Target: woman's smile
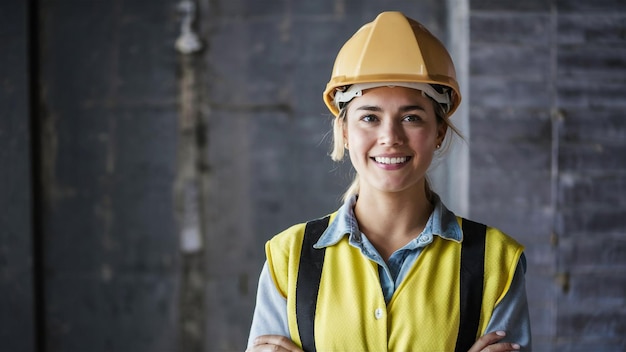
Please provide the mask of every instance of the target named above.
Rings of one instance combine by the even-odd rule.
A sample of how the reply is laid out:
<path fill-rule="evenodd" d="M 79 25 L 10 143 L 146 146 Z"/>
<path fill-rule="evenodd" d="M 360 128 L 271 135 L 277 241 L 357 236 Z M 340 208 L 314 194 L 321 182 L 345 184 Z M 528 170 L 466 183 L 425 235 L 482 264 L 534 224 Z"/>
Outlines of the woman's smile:
<path fill-rule="evenodd" d="M 380 168 L 384 170 L 391 171 L 398 170 L 406 166 L 410 162 L 411 156 L 377 156 L 369 158 Z"/>

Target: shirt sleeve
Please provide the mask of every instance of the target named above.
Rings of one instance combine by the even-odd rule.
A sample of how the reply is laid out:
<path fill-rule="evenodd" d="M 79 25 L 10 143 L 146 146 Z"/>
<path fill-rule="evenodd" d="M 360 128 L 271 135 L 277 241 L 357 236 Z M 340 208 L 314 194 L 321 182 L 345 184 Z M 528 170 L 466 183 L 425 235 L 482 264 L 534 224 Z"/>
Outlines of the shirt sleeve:
<path fill-rule="evenodd" d="M 256 337 L 269 334 L 290 337 L 287 318 L 287 301 L 279 292 L 274 283 L 269 272 L 268 266 L 266 261 L 260 274 L 255 307 L 248 342 L 248 347 L 250 347 Z"/>
<path fill-rule="evenodd" d="M 486 330 L 488 332 L 498 331 L 501 330 L 506 332 L 506 336 L 502 341 L 521 344 L 521 351 L 531 351 L 531 332 L 527 298 L 525 284 L 526 259 L 523 253 L 518 262 L 510 288 L 503 298 L 495 307 L 493 313 Z"/>

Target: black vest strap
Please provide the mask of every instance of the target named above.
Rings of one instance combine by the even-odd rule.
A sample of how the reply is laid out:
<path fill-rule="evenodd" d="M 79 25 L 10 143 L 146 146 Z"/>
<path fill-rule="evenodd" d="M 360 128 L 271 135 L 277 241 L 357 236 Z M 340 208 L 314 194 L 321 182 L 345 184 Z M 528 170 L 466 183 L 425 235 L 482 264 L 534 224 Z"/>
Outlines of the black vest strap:
<path fill-rule="evenodd" d="M 469 220 L 462 219 L 463 239 L 461 250 L 460 291 L 460 322 L 456 345 L 455 352 L 467 352 L 475 342 L 478 331 L 482 302 L 484 275 L 484 262 L 486 230 L 486 226 Z M 296 290 L 296 316 L 302 347 L 305 352 L 312 352 L 316 351 L 314 336 L 314 319 L 324 257 L 325 249 L 314 249 L 313 245 L 317 242 L 328 225 L 329 216 L 307 223 L 303 240 Z"/>
<path fill-rule="evenodd" d="M 478 332 L 480 316 L 482 304 L 484 273 L 484 263 L 486 230 L 486 226 L 466 219 L 462 219 L 463 239 L 461 251 L 460 290 L 460 322 L 455 351 L 458 352 L 467 352 L 475 342 Z"/>
<path fill-rule="evenodd" d="M 316 351 L 314 335 L 314 319 L 325 251 L 325 249 L 316 249 L 312 246 L 317 242 L 328 225 L 330 216 L 311 221 L 306 224 L 301 253 L 296 286 L 296 313 L 298 328 L 304 352 L 312 352 Z"/>

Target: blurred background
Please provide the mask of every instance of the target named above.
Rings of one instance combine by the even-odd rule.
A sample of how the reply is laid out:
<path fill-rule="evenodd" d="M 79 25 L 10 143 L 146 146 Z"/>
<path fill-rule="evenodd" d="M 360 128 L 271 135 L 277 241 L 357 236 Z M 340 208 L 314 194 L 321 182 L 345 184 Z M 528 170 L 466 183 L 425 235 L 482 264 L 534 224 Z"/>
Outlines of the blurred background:
<path fill-rule="evenodd" d="M 526 245 L 527 281 L 535 351 L 626 351 L 626 3 L 622 0 L 446 0 L 325 0 L 307 1 L 285 0 L 2 0 L 0 12 L 0 350 L 11 352 L 169 352 L 244 351 L 267 239 L 288 226 L 332 212 L 340 205 L 340 196 L 352 177 L 349 163 L 335 164 L 329 159 L 331 118 L 321 99 L 337 50 L 358 28 L 384 10 L 399 10 L 423 23 L 446 44 L 455 59 L 464 101 L 452 119 L 466 135 L 432 174 L 436 189 L 455 212 L 500 228 Z"/>

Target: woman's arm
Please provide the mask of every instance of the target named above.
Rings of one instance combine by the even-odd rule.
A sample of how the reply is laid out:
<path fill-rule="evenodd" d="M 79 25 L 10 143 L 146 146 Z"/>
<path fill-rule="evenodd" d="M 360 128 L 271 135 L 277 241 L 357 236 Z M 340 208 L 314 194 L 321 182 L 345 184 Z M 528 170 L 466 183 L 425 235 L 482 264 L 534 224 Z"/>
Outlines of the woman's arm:
<path fill-rule="evenodd" d="M 282 296 L 275 286 L 271 277 L 266 261 L 260 274 L 255 308 L 248 341 L 248 347 L 253 346 L 256 338 L 263 335 L 278 335 L 290 338 L 287 317 L 287 307 L 286 298 Z"/>
<path fill-rule="evenodd" d="M 505 296 L 496 306 L 487 327 L 486 332 L 506 331 L 506 336 L 503 341 L 519 344 L 521 347 L 521 351 L 531 351 L 531 332 L 527 298 L 526 293 L 525 282 L 526 260 L 523 253 L 518 262 L 511 285 Z"/>

